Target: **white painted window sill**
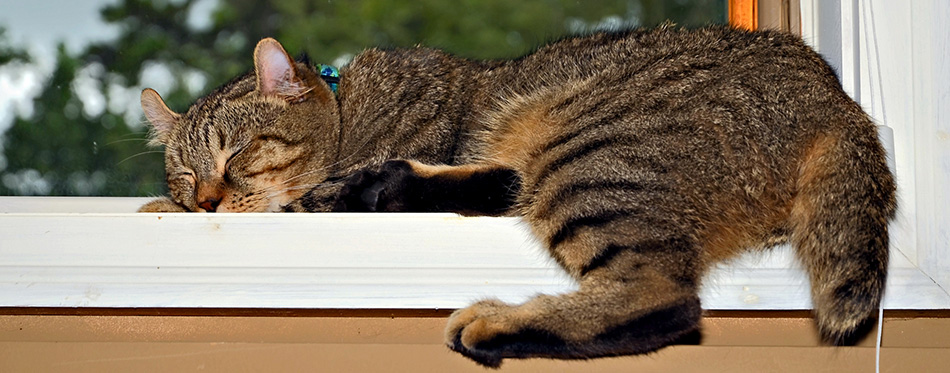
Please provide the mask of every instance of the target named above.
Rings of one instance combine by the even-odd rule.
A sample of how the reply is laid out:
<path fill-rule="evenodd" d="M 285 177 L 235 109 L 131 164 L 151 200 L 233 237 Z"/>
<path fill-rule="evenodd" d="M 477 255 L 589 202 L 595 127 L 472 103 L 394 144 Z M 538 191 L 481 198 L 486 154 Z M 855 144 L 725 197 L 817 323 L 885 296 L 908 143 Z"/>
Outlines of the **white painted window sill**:
<path fill-rule="evenodd" d="M 414 308 L 427 309 L 458 308 L 491 295 L 515 303 L 536 294 L 566 292 L 576 286 L 529 236 L 527 227 L 517 218 L 465 218 L 450 214 L 138 214 L 132 213 L 146 198 L 0 197 L 0 307 L 152 307 L 211 308 Z M 701 299 L 706 309 L 737 310 L 785 310 L 810 308 L 807 280 L 786 246 L 765 253 L 750 254 L 715 268 L 704 280 Z M 950 309 L 950 296 L 926 274 L 897 252 L 893 254 L 884 307 L 890 309 Z"/>

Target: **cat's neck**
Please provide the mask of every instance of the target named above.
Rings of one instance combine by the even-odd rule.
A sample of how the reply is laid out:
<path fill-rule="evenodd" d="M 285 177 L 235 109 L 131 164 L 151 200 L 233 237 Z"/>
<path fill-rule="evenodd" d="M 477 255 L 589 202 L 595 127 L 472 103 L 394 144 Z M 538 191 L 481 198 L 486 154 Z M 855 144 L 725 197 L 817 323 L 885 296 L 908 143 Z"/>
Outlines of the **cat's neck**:
<path fill-rule="evenodd" d="M 494 129 L 491 117 L 514 97 L 527 97 L 551 87 L 570 83 L 594 74 L 598 64 L 587 55 L 564 47 L 548 52 L 544 49 L 523 59 L 500 61 L 475 61 L 463 59 L 435 50 L 423 48 L 387 50 L 371 49 L 360 54 L 347 66 L 342 69 L 338 95 L 341 115 L 339 174 L 345 175 L 372 163 L 380 163 L 388 159 L 412 157 L 417 160 L 433 164 L 454 164 L 471 161 L 476 156 L 482 140 L 477 134 Z"/>
<path fill-rule="evenodd" d="M 474 139 L 464 135 L 479 131 L 478 110 L 494 97 L 480 81 L 479 77 L 485 69 L 483 63 L 460 59 L 436 50 L 417 48 L 400 50 L 369 50 L 359 55 L 347 66 L 342 69 L 338 96 L 341 115 L 339 173 L 345 174 L 371 163 L 380 163 L 387 159 L 408 157 L 434 164 L 454 164 L 468 156 L 472 149 Z"/>

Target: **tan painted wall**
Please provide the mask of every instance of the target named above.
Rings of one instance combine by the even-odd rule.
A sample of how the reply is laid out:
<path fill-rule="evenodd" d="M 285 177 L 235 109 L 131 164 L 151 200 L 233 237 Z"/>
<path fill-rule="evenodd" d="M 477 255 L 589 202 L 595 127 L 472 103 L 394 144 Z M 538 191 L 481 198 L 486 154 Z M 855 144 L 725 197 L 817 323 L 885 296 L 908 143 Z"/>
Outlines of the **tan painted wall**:
<path fill-rule="evenodd" d="M 0 372 L 224 371 L 409 372 L 487 372 L 441 345 L 445 311 L 397 312 L 388 317 L 385 311 L 365 312 L 361 311 L 265 313 L 261 316 L 240 316 L 239 312 L 215 316 L 201 314 L 162 316 L 160 311 L 144 312 L 144 317 L 133 312 L 106 312 L 102 315 L 18 315 L 8 311 L 0 317 Z M 819 344 L 810 318 L 802 312 L 751 312 L 733 313 L 713 312 L 705 319 L 701 344 L 674 346 L 646 356 L 613 358 L 590 361 L 506 360 L 500 372 L 672 372 L 873 372 L 875 351 L 872 336 L 853 347 L 830 347 Z M 889 312 L 885 318 L 881 372 L 950 372 L 950 318 L 940 311 L 927 313 Z"/>

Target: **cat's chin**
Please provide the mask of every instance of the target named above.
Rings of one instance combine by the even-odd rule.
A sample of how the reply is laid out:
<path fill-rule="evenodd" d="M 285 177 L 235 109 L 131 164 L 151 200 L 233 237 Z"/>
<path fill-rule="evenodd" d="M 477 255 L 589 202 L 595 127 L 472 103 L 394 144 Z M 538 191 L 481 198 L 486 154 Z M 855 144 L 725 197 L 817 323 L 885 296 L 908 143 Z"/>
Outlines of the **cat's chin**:
<path fill-rule="evenodd" d="M 215 212 L 222 213 L 271 213 L 284 211 L 283 207 L 291 202 L 293 200 L 286 200 L 282 198 L 280 199 L 273 199 L 267 202 L 267 204 L 260 204 L 256 206 L 246 207 L 242 209 L 237 209 L 224 205 L 218 206 Z"/>
<path fill-rule="evenodd" d="M 267 205 L 266 209 L 244 209 L 240 210 L 229 208 L 226 206 L 220 206 L 216 209 L 215 213 L 254 213 L 273 212 L 277 212 L 281 211 L 279 207 L 276 210 L 271 207 L 271 205 Z"/>

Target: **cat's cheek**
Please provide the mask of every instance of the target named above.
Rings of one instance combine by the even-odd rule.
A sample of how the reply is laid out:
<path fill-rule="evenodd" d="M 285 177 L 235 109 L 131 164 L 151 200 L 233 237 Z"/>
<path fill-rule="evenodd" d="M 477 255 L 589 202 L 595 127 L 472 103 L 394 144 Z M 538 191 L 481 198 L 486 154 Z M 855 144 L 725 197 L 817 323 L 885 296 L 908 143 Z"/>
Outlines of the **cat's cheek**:
<path fill-rule="evenodd" d="M 281 200 L 276 199 L 272 199 L 269 204 L 267 209 L 266 212 L 279 212 L 283 211 L 283 206 L 286 205 L 292 201 L 293 200 L 287 200 L 286 202 Z"/>
<path fill-rule="evenodd" d="M 223 213 L 236 213 L 257 212 L 253 205 L 248 203 L 246 196 L 243 196 L 236 193 L 232 193 L 224 198 L 218 206 L 216 212 Z"/>
<path fill-rule="evenodd" d="M 232 203 L 225 203 L 226 201 L 217 207 L 216 212 L 221 213 L 237 213 L 260 212 L 264 212 L 263 209 L 258 206 L 248 205 L 248 203 L 240 201 L 232 201 Z"/>
<path fill-rule="evenodd" d="M 284 206 L 300 198 L 307 192 L 308 189 L 297 183 L 290 183 L 282 181 L 290 178 L 286 177 L 279 180 L 271 179 L 255 184 L 256 190 L 261 191 L 259 197 L 255 199 L 253 208 L 247 209 L 256 212 L 282 212 Z M 276 192 L 268 192 L 270 191 L 278 191 Z"/>
<path fill-rule="evenodd" d="M 301 197 L 304 193 L 296 192 L 298 193 L 294 193 L 289 190 L 267 200 L 267 204 L 265 212 L 279 212 L 283 211 L 283 207 L 289 204 L 295 200 Z"/>

